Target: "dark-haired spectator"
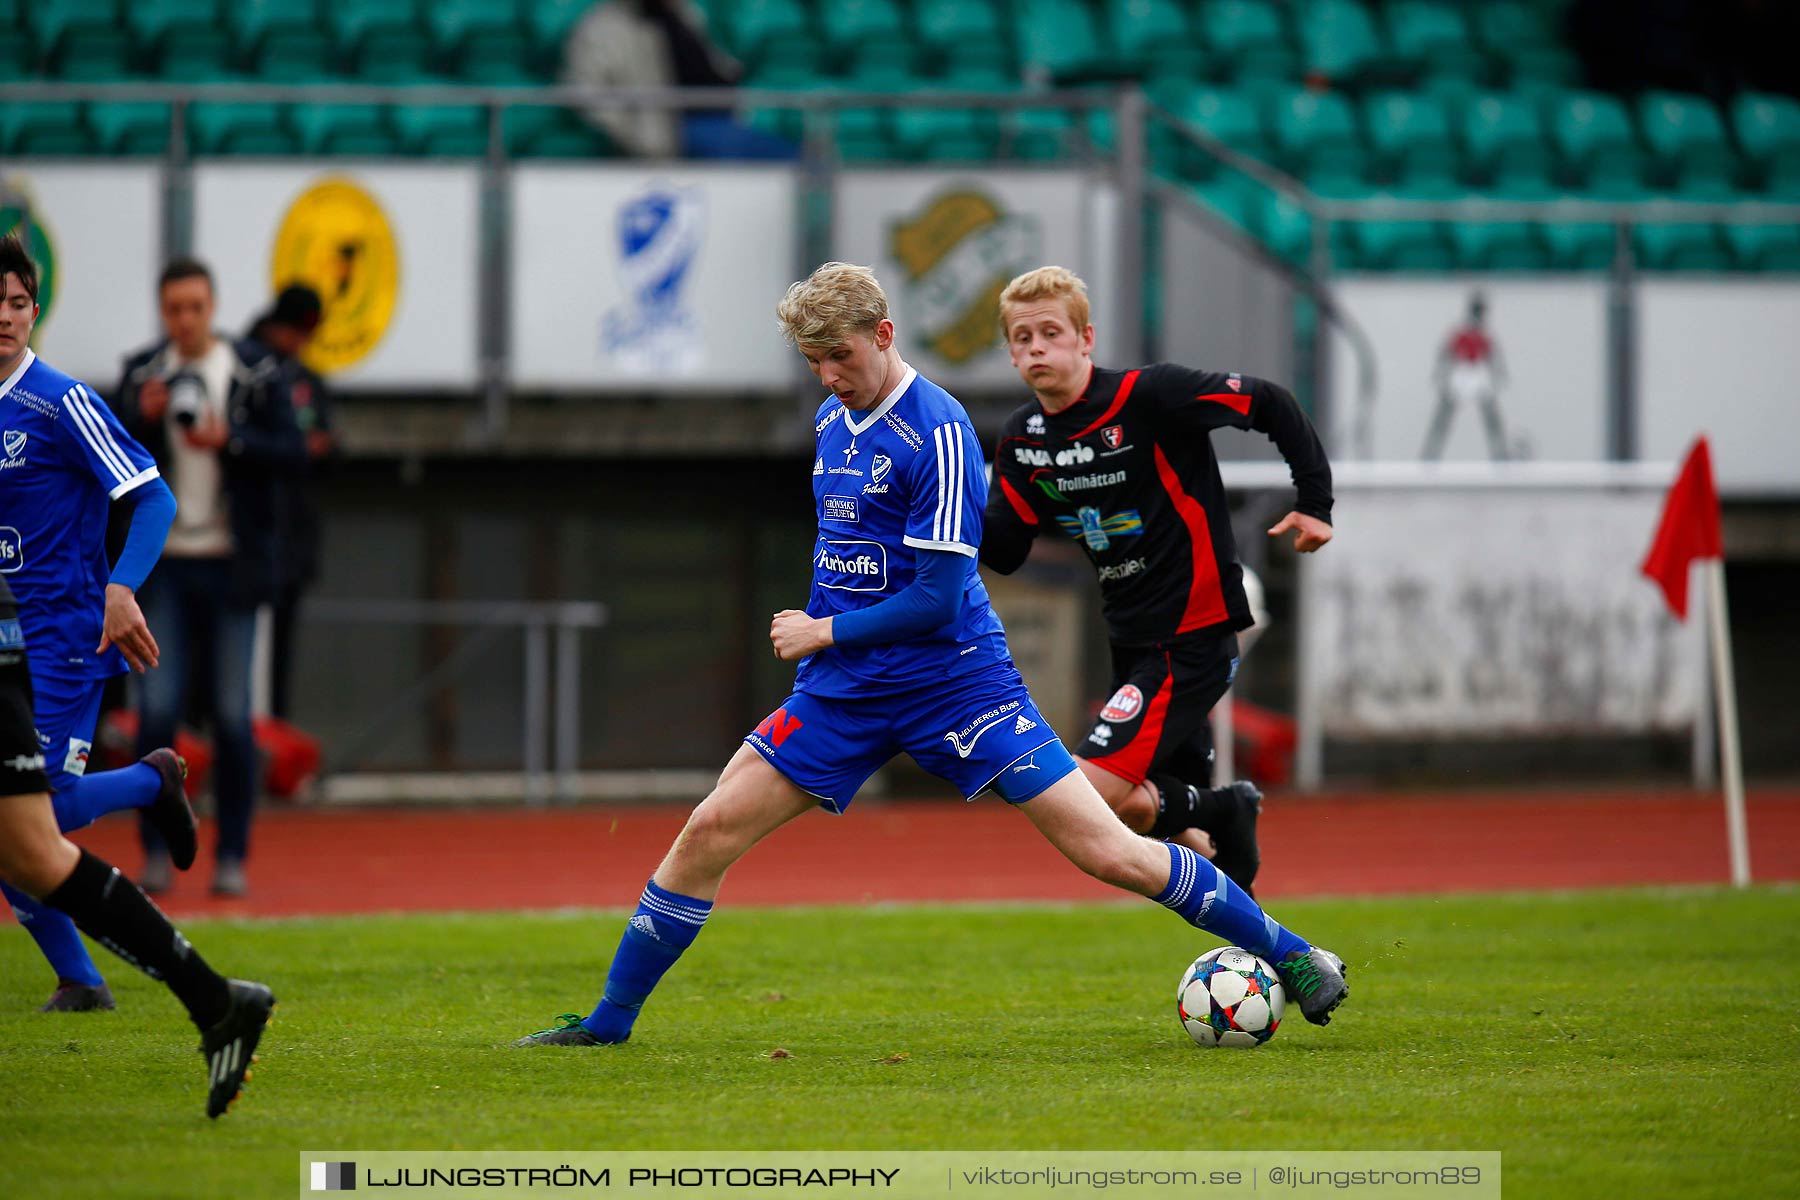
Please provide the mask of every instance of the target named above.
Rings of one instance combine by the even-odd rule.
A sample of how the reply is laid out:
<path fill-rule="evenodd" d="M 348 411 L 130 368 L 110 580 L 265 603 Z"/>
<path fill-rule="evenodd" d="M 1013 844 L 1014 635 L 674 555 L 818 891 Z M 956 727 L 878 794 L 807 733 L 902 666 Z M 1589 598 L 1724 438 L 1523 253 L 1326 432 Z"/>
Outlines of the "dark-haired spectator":
<path fill-rule="evenodd" d="M 339 453 L 331 396 L 324 380 L 303 361 L 302 354 L 322 320 L 322 302 L 316 290 L 299 283 L 282 289 L 269 309 L 253 322 L 246 337 L 272 350 L 288 371 L 287 385 L 296 423 L 306 441 L 307 465 L 303 478 L 297 480 L 285 508 L 280 577 L 273 606 L 270 708 L 274 716 L 290 719 L 294 635 L 301 596 L 318 579 L 321 525 L 313 483 Z"/>

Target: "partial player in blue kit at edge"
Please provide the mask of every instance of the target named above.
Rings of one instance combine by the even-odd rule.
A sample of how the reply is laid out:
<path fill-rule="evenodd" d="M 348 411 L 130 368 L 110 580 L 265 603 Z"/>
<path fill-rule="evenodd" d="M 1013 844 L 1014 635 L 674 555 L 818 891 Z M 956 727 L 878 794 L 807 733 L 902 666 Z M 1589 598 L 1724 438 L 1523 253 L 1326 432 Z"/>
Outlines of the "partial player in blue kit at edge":
<path fill-rule="evenodd" d="M 158 649 L 134 595 L 154 567 L 175 513 L 175 501 L 147 452 L 125 433 L 106 404 L 86 386 L 37 358 L 28 343 L 37 315 L 37 269 L 15 235 L 0 240 L 0 569 L 17 598 L 34 681 L 34 723 L 49 779 L 57 822 L 63 833 L 82 828 L 109 811 L 142 807 L 177 849 L 184 866 L 192 863 L 196 844 L 195 821 L 182 787 L 186 768 L 172 750 L 158 748 L 133 767 L 85 775 L 105 681 L 132 668 L 141 671 L 156 666 Z M 10 886 L 0 885 L 22 925 L 32 934 L 58 978 L 45 1012 L 113 1008 L 110 991 L 68 917 Z M 105 542 L 110 503 L 133 504 L 129 535 L 116 564 L 108 567 Z"/>
<path fill-rule="evenodd" d="M 868 268 L 829 262 L 790 289 L 778 308 L 780 326 L 833 396 L 818 409 L 813 480 L 818 522 L 808 609 L 776 612 L 769 636 L 779 659 L 800 661 L 793 694 L 750 733 L 648 882 L 612 961 L 602 1000 L 587 1017 L 565 1013 L 556 1027 L 521 1038 L 515 1045 L 602 1045 L 626 1041 L 648 995 L 704 927 L 728 867 L 765 836 L 816 806 L 841 814 L 876 769 L 902 751 L 971 800 L 989 789 L 1017 808 L 1073 863 L 1092 876 L 1163 903 L 1192 924 L 1274 962 L 1307 1019 L 1321 1025 L 1347 994 L 1341 960 L 1283 928 L 1207 860 L 1185 846 L 1152 841 L 1127 830 L 1081 773 L 1027 693 L 976 568 L 986 491 L 985 460 L 962 405 L 901 360 L 885 295 Z"/>

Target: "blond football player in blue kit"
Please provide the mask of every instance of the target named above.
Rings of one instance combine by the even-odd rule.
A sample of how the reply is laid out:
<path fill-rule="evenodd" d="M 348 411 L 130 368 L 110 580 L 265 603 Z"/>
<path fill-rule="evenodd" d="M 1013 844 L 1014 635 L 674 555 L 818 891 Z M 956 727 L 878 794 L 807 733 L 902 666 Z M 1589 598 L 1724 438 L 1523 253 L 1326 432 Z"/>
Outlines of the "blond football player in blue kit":
<path fill-rule="evenodd" d="M 829 262 L 792 287 L 778 307 L 779 326 L 831 394 L 818 409 L 812 478 L 819 526 L 812 550 L 813 582 L 806 609 L 774 613 L 769 634 L 775 655 L 798 664 L 793 694 L 751 732 L 652 875 L 618 945 L 599 1005 L 588 1015 L 564 1014 L 556 1027 L 521 1038 L 517 1045 L 599 1046 L 627 1041 L 646 997 L 704 927 L 729 867 L 767 834 L 816 807 L 841 815 L 873 772 L 902 752 L 971 800 L 991 790 L 1020 810 L 1073 864 L 1098 879 L 1161 902 L 1192 924 L 1272 961 L 1309 1020 L 1323 1025 L 1347 993 L 1341 960 L 1283 928 L 1193 849 L 1143 838 L 1124 827 L 1080 771 L 1026 691 L 976 566 L 987 488 L 982 450 L 962 405 L 901 360 L 885 294 L 868 268 Z"/>

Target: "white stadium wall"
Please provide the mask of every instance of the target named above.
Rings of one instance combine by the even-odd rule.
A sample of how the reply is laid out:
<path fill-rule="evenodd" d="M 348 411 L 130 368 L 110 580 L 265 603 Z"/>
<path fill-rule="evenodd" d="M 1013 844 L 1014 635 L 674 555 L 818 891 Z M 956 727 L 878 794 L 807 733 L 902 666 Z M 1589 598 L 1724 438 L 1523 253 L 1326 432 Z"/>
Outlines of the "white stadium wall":
<path fill-rule="evenodd" d="M 1117 199 L 1109 183 L 1077 171 L 1005 170 L 857 169 L 840 172 L 834 199 L 833 257 L 872 266 L 890 297 L 903 355 L 924 374 L 951 390 L 1019 392 L 1019 381 L 1009 362 L 993 305 L 1001 289 L 1017 274 L 1054 262 L 1078 272 L 1089 285 L 1097 334 L 1096 357 L 1106 362 L 1117 296 L 1112 213 Z"/>
<path fill-rule="evenodd" d="M 1342 489 L 1335 514 L 1333 543 L 1305 561 L 1306 632 L 1300 661 L 1304 684 L 1325 736 L 1356 740 L 1419 737 L 1471 738 L 1637 734 L 1689 730 L 1702 710 L 1704 657 L 1699 622 L 1675 623 L 1659 590 L 1637 570 L 1660 517 L 1661 489 L 1607 487 L 1520 489 L 1372 486 Z"/>
<path fill-rule="evenodd" d="M 478 375 L 477 317 L 479 170 L 473 166 L 406 165 L 321 167 L 280 164 L 203 164 L 194 171 L 194 246 L 217 279 L 219 325 L 239 333 L 280 288 L 295 281 L 312 285 L 326 301 L 325 319 L 307 353 L 308 361 L 343 387 L 370 390 L 473 389 Z"/>
<path fill-rule="evenodd" d="M 33 340 L 36 351 L 63 371 L 84 380 L 108 399 L 120 377 L 123 358 L 156 334 L 155 282 L 162 263 L 162 171 L 156 166 L 34 164 L 13 162 L 0 164 L 0 209 L 12 212 L 27 206 L 42 237 L 30 239 L 32 252 L 40 258 L 40 299 L 46 299 Z"/>
<path fill-rule="evenodd" d="M 1607 336 L 1606 284 L 1593 278 L 1455 276 L 1448 278 L 1344 275 L 1332 281 L 1337 302 L 1364 331 L 1372 348 L 1377 382 L 1372 405 L 1363 409 L 1358 390 L 1358 360 L 1348 340 L 1333 337 L 1330 374 L 1333 447 L 1338 455 L 1384 461 L 1419 461 L 1440 396 L 1433 377 L 1440 349 L 1463 320 L 1472 295 L 1485 297 L 1487 329 L 1500 354 L 1506 378 L 1498 393 L 1506 457 L 1586 462 L 1606 457 Z M 1466 400 L 1455 407 L 1441 456 L 1447 462 L 1496 458 L 1480 413 Z"/>
<path fill-rule="evenodd" d="M 1644 279 L 1640 285 L 1637 334 L 1640 455 L 1647 459 L 1680 460 L 1698 433 L 1708 434 L 1721 489 L 1728 494 L 1800 495 L 1800 282 L 1714 279 Z"/>
<path fill-rule="evenodd" d="M 658 168 L 535 165 L 515 168 L 511 200 L 510 303 L 513 378 L 520 387 L 545 390 L 727 392 L 783 389 L 797 384 L 805 367 L 777 333 L 774 310 L 799 265 L 796 169 L 672 165 Z"/>

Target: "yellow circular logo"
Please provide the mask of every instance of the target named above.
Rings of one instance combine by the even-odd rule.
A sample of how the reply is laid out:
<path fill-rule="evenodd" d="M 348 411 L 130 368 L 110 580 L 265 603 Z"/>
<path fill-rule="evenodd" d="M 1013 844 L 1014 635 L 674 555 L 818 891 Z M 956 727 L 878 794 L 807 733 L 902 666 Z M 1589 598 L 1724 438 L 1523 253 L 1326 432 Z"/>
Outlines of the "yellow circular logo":
<path fill-rule="evenodd" d="M 400 269 L 396 239 L 389 221 L 374 197 L 352 180 L 334 176 L 311 186 L 291 203 L 277 232 L 271 265 L 272 293 L 295 283 L 311 286 L 322 298 L 322 321 L 301 356 L 307 366 L 324 375 L 363 360 L 379 343 L 391 323 L 399 289 Z"/>

